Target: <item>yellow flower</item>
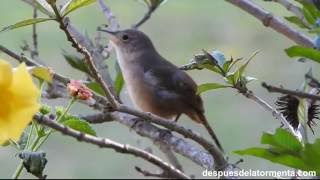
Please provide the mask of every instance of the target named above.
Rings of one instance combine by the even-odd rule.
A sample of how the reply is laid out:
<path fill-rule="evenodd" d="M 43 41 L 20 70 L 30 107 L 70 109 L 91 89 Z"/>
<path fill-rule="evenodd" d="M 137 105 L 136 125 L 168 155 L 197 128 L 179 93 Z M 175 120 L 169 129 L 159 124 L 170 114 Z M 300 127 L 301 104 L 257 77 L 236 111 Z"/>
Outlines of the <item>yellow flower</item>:
<path fill-rule="evenodd" d="M 23 131 L 30 122 L 33 116 L 38 110 L 40 106 L 38 100 L 40 93 L 39 91 L 33 83 L 32 79 L 26 68 L 25 64 L 21 64 L 15 71 L 13 71 L 11 65 L 5 61 L 0 59 L 0 145 L 10 139 L 18 141 Z"/>

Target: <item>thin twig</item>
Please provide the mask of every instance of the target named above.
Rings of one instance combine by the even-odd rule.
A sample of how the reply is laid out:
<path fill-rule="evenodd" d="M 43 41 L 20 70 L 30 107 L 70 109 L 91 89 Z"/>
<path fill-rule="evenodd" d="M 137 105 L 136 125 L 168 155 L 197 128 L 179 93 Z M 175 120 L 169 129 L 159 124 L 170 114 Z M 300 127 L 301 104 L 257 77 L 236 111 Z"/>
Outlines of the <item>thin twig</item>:
<path fill-rule="evenodd" d="M 269 85 L 264 82 L 263 81 L 262 86 L 265 88 L 270 92 L 273 93 L 279 93 L 292 95 L 300 98 L 305 98 L 313 100 L 318 100 L 318 101 L 320 100 L 320 96 L 303 92 L 296 91 L 283 88 L 281 88 Z"/>
<path fill-rule="evenodd" d="M 64 19 L 60 14 L 58 9 L 54 3 L 50 4 L 54 11 L 56 15 L 56 19 L 59 24 L 61 29 L 65 34 L 68 40 L 77 51 L 85 56 L 85 59 L 90 68 L 90 69 L 94 75 L 95 80 L 100 84 L 105 94 L 105 95 L 109 102 L 110 106 L 110 108 L 115 109 L 117 108 L 118 104 L 118 103 L 113 93 L 108 87 L 108 86 L 97 69 L 95 63 L 92 58 L 91 53 L 83 46 L 81 46 L 71 34 L 68 29 L 68 24 L 65 24 Z"/>
<path fill-rule="evenodd" d="M 137 166 L 135 166 L 135 170 L 143 175 L 143 176 L 148 177 L 154 177 L 161 178 L 165 178 L 166 179 L 171 177 L 169 176 L 164 172 L 160 173 L 161 174 L 153 173 L 152 173 L 146 170 L 144 170 Z"/>
<path fill-rule="evenodd" d="M 266 110 L 272 113 L 273 117 L 276 119 L 281 121 L 290 131 L 290 132 L 300 140 L 301 140 L 302 137 L 300 133 L 299 132 L 294 130 L 294 129 L 281 113 L 279 112 L 274 108 L 262 99 L 259 97 L 253 94 L 254 93 L 250 91 L 246 92 L 248 93 L 242 94 L 246 97 L 254 101 L 260 105 Z"/>
<path fill-rule="evenodd" d="M 146 13 L 136 24 L 132 25 L 133 30 L 134 29 L 137 29 L 149 19 L 154 11 L 158 8 L 156 7 L 149 7 L 147 12 Z"/>
<path fill-rule="evenodd" d="M 312 81 L 308 84 L 311 86 L 314 86 L 318 88 L 320 88 L 320 84 L 319 80 L 318 80 L 311 75 L 307 73 L 305 76 L 305 78 L 309 79 Z"/>
<path fill-rule="evenodd" d="M 313 42 L 310 38 L 292 28 L 286 24 L 279 18 L 273 15 L 256 4 L 249 0 L 226 0 L 226 2 L 228 2 L 238 7 L 252 15 L 261 21 L 266 27 L 270 27 L 278 32 L 283 35 L 297 43 L 306 47 L 314 47 Z"/>
<path fill-rule="evenodd" d="M 103 0 L 100 0 L 98 1 L 102 11 L 110 24 L 109 28 L 113 31 L 119 30 L 120 26 L 116 18 L 112 12 L 111 11 L 109 7 L 105 4 Z"/>
<path fill-rule="evenodd" d="M 38 45 L 37 30 L 36 23 L 32 25 L 32 36 L 33 44 L 33 48 L 31 52 L 31 58 L 33 59 L 38 56 L 39 56 Z M 37 18 L 37 8 L 34 7 L 33 12 L 33 17 L 34 19 Z"/>
<path fill-rule="evenodd" d="M 133 155 L 137 157 L 139 157 L 155 165 L 162 169 L 173 177 L 176 178 L 186 179 L 190 179 L 189 177 L 171 165 L 165 162 L 158 157 L 155 156 L 145 151 L 135 147 L 125 144 L 121 144 L 119 143 L 106 138 L 97 137 L 79 132 L 81 131 L 74 130 L 49 119 L 49 118 L 39 115 L 37 115 L 33 118 L 39 123 L 45 125 L 51 128 L 60 132 L 65 135 L 75 138 L 79 141 L 86 142 L 91 144 L 96 145 L 102 148 L 109 148 L 113 149 L 118 152 L 121 153 Z"/>
<path fill-rule="evenodd" d="M 167 144 L 162 143 L 160 144 L 159 145 L 159 149 L 164 153 L 171 164 L 182 172 L 185 172 L 183 171 L 183 167 L 182 165 L 179 161 L 177 157 L 175 155 L 170 146 L 165 145 Z"/>

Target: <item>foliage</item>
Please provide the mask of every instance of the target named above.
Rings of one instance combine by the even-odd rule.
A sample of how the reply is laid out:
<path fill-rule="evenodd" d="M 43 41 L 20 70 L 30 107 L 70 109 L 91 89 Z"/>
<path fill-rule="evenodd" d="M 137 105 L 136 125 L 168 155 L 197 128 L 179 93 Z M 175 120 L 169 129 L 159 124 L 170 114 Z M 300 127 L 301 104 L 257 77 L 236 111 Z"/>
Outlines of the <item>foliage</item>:
<path fill-rule="evenodd" d="M 269 146 L 267 147 L 254 147 L 242 150 L 234 151 L 234 153 L 241 155 L 249 155 L 254 156 L 265 159 L 271 161 L 275 163 L 285 165 L 294 168 L 307 171 L 315 171 L 318 175 L 320 172 L 320 155 L 319 151 L 320 147 L 320 139 L 318 139 L 313 143 L 308 143 L 304 144 L 300 143 L 298 139 L 290 133 L 284 129 L 278 128 L 274 134 L 267 133 L 263 133 L 260 143 Z"/>

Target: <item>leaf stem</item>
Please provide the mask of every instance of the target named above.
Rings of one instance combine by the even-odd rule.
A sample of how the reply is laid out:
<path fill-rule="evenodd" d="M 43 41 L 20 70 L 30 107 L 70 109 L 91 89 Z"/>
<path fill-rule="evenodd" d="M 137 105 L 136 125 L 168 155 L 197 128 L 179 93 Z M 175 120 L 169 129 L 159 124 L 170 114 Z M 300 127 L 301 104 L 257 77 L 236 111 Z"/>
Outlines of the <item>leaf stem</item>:
<path fill-rule="evenodd" d="M 70 101 L 69 103 L 63 112 L 55 121 L 57 121 L 59 124 L 63 118 L 70 110 L 72 106 L 73 106 L 77 99 L 73 97 Z M 40 143 L 37 144 L 33 147 L 32 148 L 33 151 L 37 151 L 48 138 L 53 132 L 53 131 L 51 128 L 48 132 L 40 142 Z"/>

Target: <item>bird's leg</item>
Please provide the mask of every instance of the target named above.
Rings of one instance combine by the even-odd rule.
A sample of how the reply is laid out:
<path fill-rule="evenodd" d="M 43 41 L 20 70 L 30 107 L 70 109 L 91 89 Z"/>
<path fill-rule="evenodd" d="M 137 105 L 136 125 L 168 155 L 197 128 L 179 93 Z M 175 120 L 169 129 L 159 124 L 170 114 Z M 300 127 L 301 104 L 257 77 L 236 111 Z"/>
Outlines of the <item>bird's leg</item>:
<path fill-rule="evenodd" d="M 175 117 L 174 122 L 177 122 L 181 115 L 181 113 L 180 113 Z"/>

